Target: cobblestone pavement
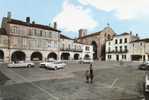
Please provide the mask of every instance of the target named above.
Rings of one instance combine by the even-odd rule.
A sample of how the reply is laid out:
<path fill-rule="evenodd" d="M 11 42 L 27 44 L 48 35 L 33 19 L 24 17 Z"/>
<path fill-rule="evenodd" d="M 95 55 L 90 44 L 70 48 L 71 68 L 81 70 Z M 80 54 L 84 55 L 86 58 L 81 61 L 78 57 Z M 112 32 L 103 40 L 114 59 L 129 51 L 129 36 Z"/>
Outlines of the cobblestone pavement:
<path fill-rule="evenodd" d="M 39 68 L 38 65 L 37 67 L 28 69 L 29 68 L 11 68 L 6 68 L 5 64 L 3 67 L 1 64 L 1 70 L 5 75 L 11 79 L 11 80 L 7 81 L 5 84 L 0 86 L 0 95 L 2 100 L 141 100 L 140 97 L 142 97 L 143 89 L 142 85 L 144 80 L 144 71 L 141 71 L 137 69 L 137 67 L 138 63 L 125 63 L 122 65 L 116 62 L 95 62 L 94 66 L 95 76 L 93 84 L 89 84 L 85 82 L 85 78 L 84 73 L 86 69 L 88 69 L 89 65 L 85 64 L 68 64 L 65 68 L 65 69 L 55 71 L 51 71 Z"/>

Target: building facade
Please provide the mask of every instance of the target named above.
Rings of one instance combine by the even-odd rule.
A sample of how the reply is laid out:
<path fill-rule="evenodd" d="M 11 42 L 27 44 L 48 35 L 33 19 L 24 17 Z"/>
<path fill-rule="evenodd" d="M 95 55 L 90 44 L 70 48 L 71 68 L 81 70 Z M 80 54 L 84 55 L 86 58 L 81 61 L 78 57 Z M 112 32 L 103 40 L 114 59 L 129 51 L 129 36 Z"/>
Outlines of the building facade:
<path fill-rule="evenodd" d="M 53 58 L 57 60 L 79 60 L 84 58 L 84 56 L 89 57 L 91 60 L 92 58 L 93 50 L 91 45 L 88 45 L 79 43 L 73 39 L 72 39 L 61 34 L 60 35 L 61 31 L 57 29 L 57 27 L 56 23 L 54 23 L 54 27 L 52 27 L 45 25 L 37 24 L 33 21 L 34 22 L 31 22 L 29 17 L 26 18 L 26 21 L 24 21 L 13 19 L 11 17 L 11 13 L 8 13 L 8 16 L 3 18 L 0 30 L 0 61 L 8 62 L 21 61 L 44 61 L 50 59 L 48 58 Z M 87 46 L 87 49 L 83 49 L 86 48 Z"/>
<path fill-rule="evenodd" d="M 93 59 L 93 47 L 90 45 L 83 44 L 79 43 L 75 40 L 61 34 L 60 37 L 60 56 L 61 60 L 80 60 L 88 58 L 89 59 Z"/>
<path fill-rule="evenodd" d="M 20 60 L 24 60 L 28 61 L 32 60 L 36 60 L 40 61 L 41 60 L 45 60 L 51 57 L 53 57 L 56 59 L 58 59 L 59 50 L 58 45 L 59 41 L 60 31 L 55 28 L 57 27 L 53 28 L 49 26 L 37 24 L 34 22 L 30 22 L 30 18 L 28 17 L 26 18 L 26 22 L 14 19 L 13 20 L 9 14 L 8 16 L 3 18 L 2 23 L 2 29 L 0 30 L 4 30 L 3 34 L 1 31 L 0 40 L 0 52 L 2 53 L 1 58 L 6 62 L 8 62 Z"/>
<path fill-rule="evenodd" d="M 131 61 L 149 61 L 149 38 L 144 38 L 146 39 L 135 40 L 137 41 L 132 41 L 130 44 L 130 53 Z"/>
<path fill-rule="evenodd" d="M 131 46 L 130 45 L 131 42 L 139 39 L 137 35 L 133 35 L 131 31 L 130 33 L 125 33 L 118 35 L 114 36 L 113 39 L 109 40 L 106 41 L 106 60 L 109 61 L 131 61 L 130 55 L 131 49 L 130 51 Z"/>
<path fill-rule="evenodd" d="M 115 34 L 115 33 L 109 26 L 105 28 L 102 30 L 102 31 L 89 34 L 87 34 L 87 30 L 83 29 L 80 29 L 79 32 L 79 37 L 77 39 L 78 42 L 85 44 L 92 45 L 93 47 L 93 53 L 94 51 L 93 55 L 93 59 L 96 60 L 105 60 L 105 46 L 106 40 L 110 40 Z"/>

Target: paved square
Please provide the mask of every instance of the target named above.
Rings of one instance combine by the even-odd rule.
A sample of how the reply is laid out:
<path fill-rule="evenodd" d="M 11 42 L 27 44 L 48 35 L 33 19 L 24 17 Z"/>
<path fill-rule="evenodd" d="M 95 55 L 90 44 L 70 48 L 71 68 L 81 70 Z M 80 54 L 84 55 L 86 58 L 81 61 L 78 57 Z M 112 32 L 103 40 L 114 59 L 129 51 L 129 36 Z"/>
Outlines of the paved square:
<path fill-rule="evenodd" d="M 11 80 L 7 80 L 4 84 L 1 84 L 0 90 L 0 94 L 1 98 L 4 98 L 1 100 L 140 100 L 141 92 L 142 94 L 143 89 L 142 85 L 144 80 L 144 71 L 141 71 L 137 69 L 138 64 L 136 63 L 125 63 L 122 65 L 116 62 L 96 62 L 94 65 L 94 72 L 95 76 L 93 84 L 87 84 L 85 81 L 85 75 L 84 77 L 85 70 L 89 68 L 89 65 L 85 64 L 68 64 L 65 69 L 63 69 L 55 71 L 51 71 L 43 69 L 42 69 L 37 66 L 34 68 L 6 68 L 6 66 L 5 65 L 1 65 L 1 72 L 2 72 Z"/>

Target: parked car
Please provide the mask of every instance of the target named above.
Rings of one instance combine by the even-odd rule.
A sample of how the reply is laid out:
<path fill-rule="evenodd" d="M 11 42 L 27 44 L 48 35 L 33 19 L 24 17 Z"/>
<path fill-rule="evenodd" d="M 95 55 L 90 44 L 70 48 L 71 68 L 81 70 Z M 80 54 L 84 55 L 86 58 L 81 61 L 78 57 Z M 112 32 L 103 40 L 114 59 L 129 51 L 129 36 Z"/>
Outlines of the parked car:
<path fill-rule="evenodd" d="M 19 61 L 15 62 L 14 64 L 14 62 L 9 64 L 8 65 L 9 68 L 13 68 L 13 67 L 17 68 L 24 67 L 28 68 L 36 66 L 35 65 L 35 64 L 31 62 Z"/>
<path fill-rule="evenodd" d="M 143 62 L 143 63 L 139 65 L 138 69 L 143 70 L 149 70 L 149 62 L 147 61 L 145 62 Z"/>
<path fill-rule="evenodd" d="M 3 59 L 0 59 L 0 63 L 4 62 L 3 61 Z"/>
<path fill-rule="evenodd" d="M 55 70 L 64 68 L 64 67 L 66 64 L 62 62 L 58 61 L 54 61 L 56 62 L 45 62 L 40 64 L 42 68 L 43 67 L 47 69 L 50 69 Z"/>
<path fill-rule="evenodd" d="M 85 64 L 89 64 L 93 63 L 93 60 L 89 59 L 82 59 L 84 60 L 80 60 L 79 63 L 82 64 L 82 63 Z"/>
<path fill-rule="evenodd" d="M 149 71 L 146 71 L 145 74 L 145 92 L 149 92 Z"/>
<path fill-rule="evenodd" d="M 40 68 L 45 68 L 47 66 L 51 66 L 51 64 L 55 62 L 54 60 L 51 60 L 47 61 L 40 63 Z"/>

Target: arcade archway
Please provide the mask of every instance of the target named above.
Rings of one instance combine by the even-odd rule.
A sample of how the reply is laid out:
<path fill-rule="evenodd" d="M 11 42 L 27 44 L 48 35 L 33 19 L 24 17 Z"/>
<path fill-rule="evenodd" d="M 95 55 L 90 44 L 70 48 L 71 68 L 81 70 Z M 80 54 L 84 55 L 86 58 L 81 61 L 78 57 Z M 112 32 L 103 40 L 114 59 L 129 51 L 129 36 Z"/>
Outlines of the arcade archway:
<path fill-rule="evenodd" d="M 70 56 L 70 54 L 68 53 L 62 53 L 61 55 L 61 59 L 64 60 L 69 60 Z"/>
<path fill-rule="evenodd" d="M 42 54 L 39 52 L 33 52 L 31 56 L 31 60 L 34 61 L 41 61 L 42 59 Z"/>
<path fill-rule="evenodd" d="M 79 60 L 79 54 L 74 54 L 74 60 Z"/>
<path fill-rule="evenodd" d="M 52 58 L 56 60 L 57 60 L 57 54 L 53 52 L 51 53 L 49 53 L 47 58 L 50 59 L 48 58 Z"/>
<path fill-rule="evenodd" d="M 24 52 L 20 51 L 16 51 L 12 53 L 11 57 L 11 61 L 25 61 L 26 56 Z"/>

